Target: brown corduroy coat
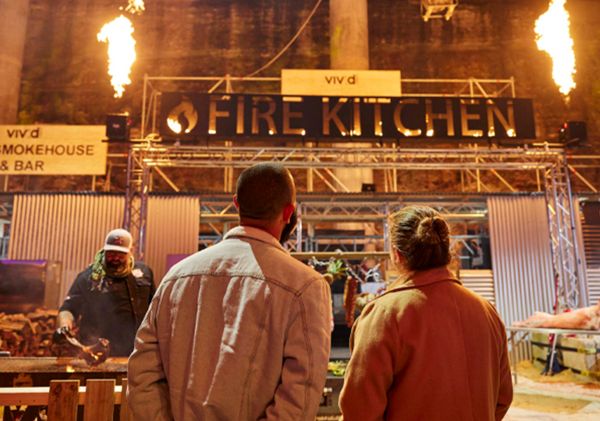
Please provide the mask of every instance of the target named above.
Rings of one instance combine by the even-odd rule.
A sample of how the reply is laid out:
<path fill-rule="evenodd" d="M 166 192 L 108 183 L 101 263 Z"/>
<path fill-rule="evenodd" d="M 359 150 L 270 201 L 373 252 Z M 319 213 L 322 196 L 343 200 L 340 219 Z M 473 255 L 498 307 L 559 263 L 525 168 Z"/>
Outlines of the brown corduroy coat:
<path fill-rule="evenodd" d="M 444 267 L 415 273 L 407 282 L 392 287 L 389 291 L 366 306 L 353 328 L 350 343 L 352 353 L 340 398 L 340 405 L 345 421 L 392 420 L 447 420 L 474 421 L 499 420 L 504 417 L 512 400 L 512 386 L 510 368 L 508 360 L 505 328 L 496 311 L 490 303 L 464 287 L 448 269 Z"/>

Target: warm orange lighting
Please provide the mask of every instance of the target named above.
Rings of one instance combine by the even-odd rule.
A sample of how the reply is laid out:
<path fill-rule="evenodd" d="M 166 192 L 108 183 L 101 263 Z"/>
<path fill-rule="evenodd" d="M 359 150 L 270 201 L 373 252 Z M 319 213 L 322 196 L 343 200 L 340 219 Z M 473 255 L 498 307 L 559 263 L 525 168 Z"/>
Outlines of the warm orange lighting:
<path fill-rule="evenodd" d="M 175 133 L 180 134 L 182 131 L 182 126 L 179 122 L 179 121 L 170 117 L 168 118 L 167 119 L 167 124 L 170 130 L 171 130 Z"/>
<path fill-rule="evenodd" d="M 574 76 L 576 72 L 575 61 L 575 57 L 573 47 L 573 41 L 570 35 L 570 27 L 569 14 L 565 7 L 566 0 L 550 0 L 550 4 L 548 10 L 542 15 L 538 19 L 535 24 L 536 41 L 539 50 L 547 52 L 551 57 L 553 61 L 553 79 L 558 86 L 560 92 L 564 95 L 568 95 L 575 86 Z"/>
<path fill-rule="evenodd" d="M 140 14 L 144 12 L 145 10 L 144 0 L 128 0 L 128 5 L 125 10 L 131 13 L 135 13 Z"/>

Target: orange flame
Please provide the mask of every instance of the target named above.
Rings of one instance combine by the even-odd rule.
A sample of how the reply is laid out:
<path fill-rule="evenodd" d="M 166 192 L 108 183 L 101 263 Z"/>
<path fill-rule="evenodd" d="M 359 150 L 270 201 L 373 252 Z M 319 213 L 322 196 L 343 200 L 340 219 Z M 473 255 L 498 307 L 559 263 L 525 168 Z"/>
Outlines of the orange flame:
<path fill-rule="evenodd" d="M 551 57 L 553 61 L 553 79 L 558 86 L 560 92 L 564 95 L 568 95 L 575 86 L 574 76 L 576 72 L 575 65 L 575 57 L 573 47 L 573 41 L 570 35 L 570 25 L 569 14 L 565 7 L 566 0 L 550 0 L 549 9 L 539 17 L 535 24 L 536 41 L 539 50 L 547 52 Z"/>
<path fill-rule="evenodd" d="M 135 61 L 136 57 L 135 46 L 136 42 L 132 35 L 134 31 L 131 21 L 122 15 L 103 26 L 97 36 L 99 42 L 108 42 L 108 72 L 111 77 L 111 84 L 115 91 L 114 97 L 118 98 L 122 97 L 124 90 L 124 86 L 131 83 L 130 77 L 131 67 Z"/>

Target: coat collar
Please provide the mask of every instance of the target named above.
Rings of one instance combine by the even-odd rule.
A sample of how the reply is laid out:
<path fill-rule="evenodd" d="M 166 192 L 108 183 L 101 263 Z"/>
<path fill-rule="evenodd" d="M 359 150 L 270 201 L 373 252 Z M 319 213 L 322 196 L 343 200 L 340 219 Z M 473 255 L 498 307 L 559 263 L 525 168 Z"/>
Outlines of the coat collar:
<path fill-rule="evenodd" d="M 421 287 L 432 284 L 447 281 L 455 282 L 461 284 L 456 275 L 445 266 L 444 267 L 440 267 L 412 273 L 408 279 L 395 281 L 390 287 L 386 293 Z"/>
<path fill-rule="evenodd" d="M 287 253 L 287 250 L 278 242 L 276 238 L 269 233 L 261 229 L 249 226 L 237 226 L 227 232 L 224 237 L 224 240 L 231 238 L 248 238 L 260 241 L 268 244 L 278 248 Z"/>

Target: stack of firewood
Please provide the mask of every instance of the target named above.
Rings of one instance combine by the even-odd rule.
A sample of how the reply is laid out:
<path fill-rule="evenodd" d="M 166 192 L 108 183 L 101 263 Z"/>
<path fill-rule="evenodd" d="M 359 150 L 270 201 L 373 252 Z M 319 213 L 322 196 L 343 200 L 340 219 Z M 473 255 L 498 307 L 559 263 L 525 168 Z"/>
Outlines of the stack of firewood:
<path fill-rule="evenodd" d="M 37 309 L 35 312 L 29 313 L 8 314 L 0 313 L 0 350 L 9 352 L 11 356 L 52 356 L 52 336 L 55 330 L 56 318 L 58 312 L 55 310 Z"/>

